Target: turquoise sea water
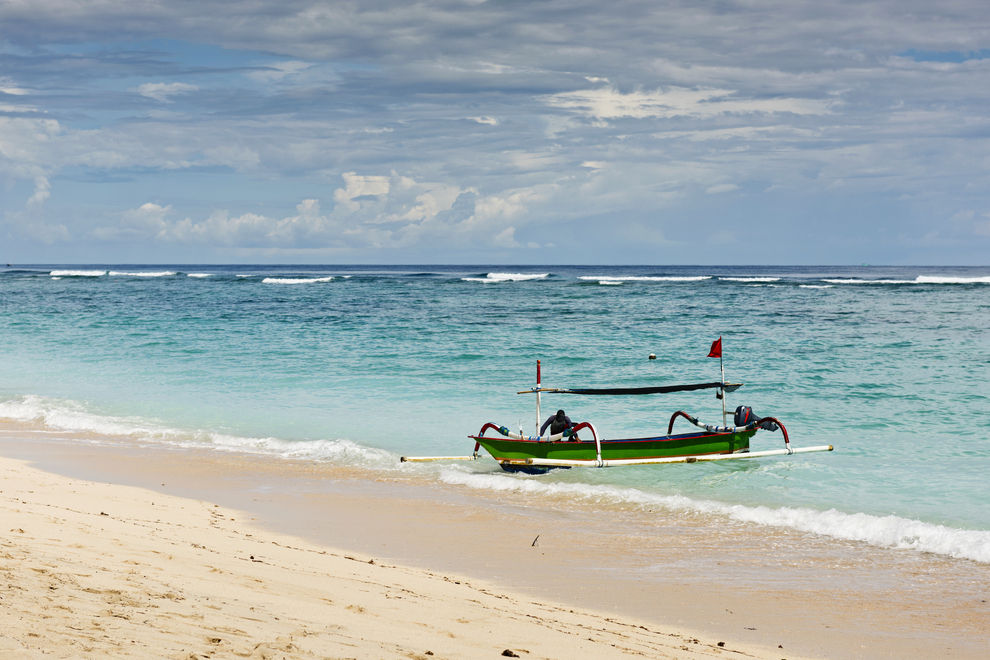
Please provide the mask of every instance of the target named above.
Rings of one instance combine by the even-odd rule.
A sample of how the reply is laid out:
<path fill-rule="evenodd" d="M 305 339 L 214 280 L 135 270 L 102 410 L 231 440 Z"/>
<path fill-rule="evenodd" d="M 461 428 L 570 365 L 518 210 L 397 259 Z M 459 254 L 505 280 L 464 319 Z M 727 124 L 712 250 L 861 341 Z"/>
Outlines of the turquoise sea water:
<path fill-rule="evenodd" d="M 990 563 L 990 395 L 990 268 L 906 267 L 324 266 L 35 266 L 0 268 L 0 420 L 42 429 L 99 434 L 138 442 L 256 452 L 332 462 L 487 491 L 553 492 L 630 507 L 659 506 Z M 717 381 L 719 360 L 706 358 L 712 340 L 723 337 L 726 378 L 747 384 L 728 398 L 729 409 L 743 403 L 785 422 L 794 446 L 834 444 L 836 452 L 713 464 L 560 470 L 543 476 L 504 475 L 492 460 L 451 464 L 399 464 L 399 455 L 470 454 L 469 435 L 488 420 L 532 433 L 536 422 L 533 396 L 515 393 L 534 384 L 536 359 L 542 360 L 544 384 L 558 387 L 635 386 Z M 592 421 L 606 438 L 665 431 L 670 414 L 680 408 L 711 423 L 721 423 L 721 406 L 710 391 L 638 397 L 543 397 L 543 415 L 563 406 L 574 420 Z M 759 433 L 753 449 L 781 448 L 781 433 Z"/>

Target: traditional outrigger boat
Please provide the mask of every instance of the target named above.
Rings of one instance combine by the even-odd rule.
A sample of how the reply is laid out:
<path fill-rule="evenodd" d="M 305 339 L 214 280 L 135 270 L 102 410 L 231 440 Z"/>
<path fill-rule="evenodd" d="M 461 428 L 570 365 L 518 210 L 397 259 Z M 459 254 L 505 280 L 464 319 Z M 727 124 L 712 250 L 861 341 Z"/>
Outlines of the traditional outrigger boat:
<path fill-rule="evenodd" d="M 626 388 L 562 388 L 542 387 L 538 360 L 536 386 L 517 393 L 522 394 L 534 393 L 536 397 L 536 435 L 527 435 L 490 422 L 483 425 L 477 434 L 468 437 L 476 442 L 471 456 L 440 456 L 402 457 L 401 461 L 423 461 L 477 459 L 481 448 L 485 449 L 504 470 L 540 473 L 552 468 L 594 467 L 712 461 L 785 455 L 833 450 L 831 444 L 799 448 L 791 447 L 787 430 L 776 417 L 756 417 L 748 406 L 738 406 L 732 427 L 726 424 L 725 393 L 737 390 L 742 384 L 725 382 L 723 368 L 721 381 L 695 384 Z M 722 403 L 723 425 L 701 423 L 697 418 L 679 410 L 670 416 L 666 434 L 634 438 L 605 439 L 591 422 L 578 423 L 560 433 L 540 435 L 541 417 L 541 394 L 546 393 L 582 395 L 644 395 L 698 390 L 715 388 Z M 772 431 L 782 431 L 785 448 L 750 451 L 750 440 L 759 430 Z M 681 417 L 702 430 L 672 435 L 674 422 Z M 708 357 L 721 357 L 721 338 L 713 346 Z"/>

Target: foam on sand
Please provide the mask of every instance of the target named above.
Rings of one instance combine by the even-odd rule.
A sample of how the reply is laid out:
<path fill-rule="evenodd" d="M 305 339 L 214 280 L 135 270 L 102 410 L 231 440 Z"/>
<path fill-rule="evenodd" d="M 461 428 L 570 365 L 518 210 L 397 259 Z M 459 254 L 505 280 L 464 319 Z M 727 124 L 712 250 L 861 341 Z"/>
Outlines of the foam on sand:
<path fill-rule="evenodd" d="M 290 440 L 268 437 L 248 437 L 199 429 L 182 429 L 169 427 L 153 420 L 107 415 L 91 412 L 76 402 L 28 395 L 0 402 L 0 419 L 17 422 L 35 431 L 49 432 L 53 431 L 101 438 L 105 441 L 120 441 L 166 445 L 183 448 L 210 449 L 225 452 L 237 452 L 303 460 L 323 460 L 355 466 L 377 469 L 395 469 L 398 464 L 396 456 L 383 450 L 363 446 L 346 439 Z"/>
<path fill-rule="evenodd" d="M 807 532 L 837 539 L 862 542 L 878 547 L 910 550 L 966 559 L 982 563 L 990 563 L 990 531 L 957 529 L 894 516 L 878 516 L 862 513 L 849 514 L 835 510 L 819 511 L 806 508 L 733 505 L 709 500 L 701 500 L 679 495 L 664 495 L 645 492 L 634 488 L 624 488 L 606 485 L 554 482 L 493 473 L 481 474 L 469 471 L 460 466 L 448 466 L 440 474 L 441 481 L 485 490 L 519 492 L 539 497 L 554 496 L 584 500 L 589 503 L 630 504 L 647 509 L 660 506 L 670 510 L 713 515 L 736 521 Z"/>

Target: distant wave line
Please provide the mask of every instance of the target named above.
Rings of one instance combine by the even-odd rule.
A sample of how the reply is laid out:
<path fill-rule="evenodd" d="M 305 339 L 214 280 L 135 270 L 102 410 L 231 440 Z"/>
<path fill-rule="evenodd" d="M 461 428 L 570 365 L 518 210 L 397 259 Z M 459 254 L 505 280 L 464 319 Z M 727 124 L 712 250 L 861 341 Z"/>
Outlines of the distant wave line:
<path fill-rule="evenodd" d="M 53 277 L 101 277 L 107 274 L 107 270 L 53 270 L 48 274 Z"/>
<path fill-rule="evenodd" d="M 619 276 L 597 275 L 595 276 L 579 276 L 578 279 L 586 281 L 611 282 L 692 282 L 711 280 L 714 277 L 710 275 L 704 276 Z"/>
<path fill-rule="evenodd" d="M 990 276 L 967 277 L 953 276 L 930 276 L 920 275 L 913 279 L 875 279 L 841 278 L 823 279 L 822 281 L 832 284 L 860 285 L 883 284 L 907 285 L 912 284 L 990 284 Z"/>
<path fill-rule="evenodd" d="M 324 276 L 326 277 L 308 278 L 291 278 L 267 277 L 262 280 L 262 283 L 269 284 L 301 284 L 320 283 L 333 281 L 335 278 L 332 276 Z"/>
<path fill-rule="evenodd" d="M 538 280 L 549 278 L 549 273 L 519 273 L 497 272 L 489 272 L 484 278 L 476 277 L 469 277 L 461 278 L 462 281 L 469 282 L 495 283 L 500 282 L 512 282 Z"/>
<path fill-rule="evenodd" d="M 109 271 L 109 276 L 140 277 L 169 277 L 177 275 L 175 271 L 160 271 L 154 272 L 140 271 L 136 272 L 118 271 Z"/>

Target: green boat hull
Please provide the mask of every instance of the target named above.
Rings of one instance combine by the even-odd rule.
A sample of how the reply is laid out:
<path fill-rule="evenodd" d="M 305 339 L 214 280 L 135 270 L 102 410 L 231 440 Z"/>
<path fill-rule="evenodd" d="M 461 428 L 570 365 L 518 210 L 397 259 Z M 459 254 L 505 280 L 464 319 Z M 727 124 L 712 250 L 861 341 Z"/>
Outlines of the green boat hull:
<path fill-rule="evenodd" d="M 756 429 L 726 433 L 699 432 L 675 435 L 631 439 L 603 440 L 601 444 L 601 459 L 606 460 L 663 458 L 735 453 L 748 450 L 751 437 L 756 433 Z M 492 457 L 506 468 L 514 467 L 505 463 L 512 461 L 520 461 L 531 458 L 595 462 L 598 458 L 596 444 L 593 440 L 545 442 L 478 436 L 472 436 Z"/>

